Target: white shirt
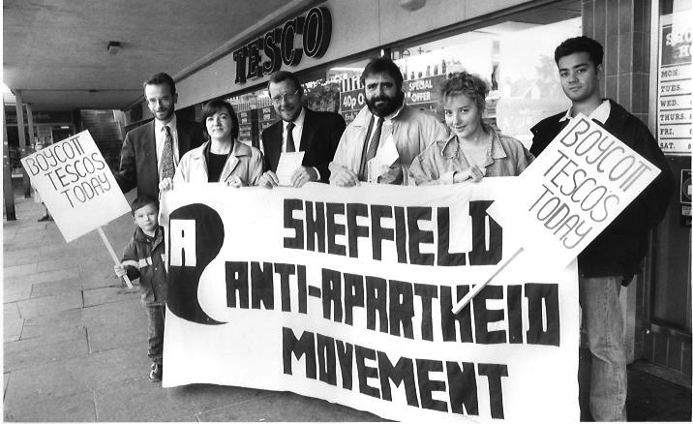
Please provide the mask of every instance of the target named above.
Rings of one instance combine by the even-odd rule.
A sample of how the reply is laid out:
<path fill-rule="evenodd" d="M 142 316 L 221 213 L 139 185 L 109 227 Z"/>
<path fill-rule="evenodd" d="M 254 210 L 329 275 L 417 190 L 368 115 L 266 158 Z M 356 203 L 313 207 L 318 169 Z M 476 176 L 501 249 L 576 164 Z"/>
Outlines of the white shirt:
<path fill-rule="evenodd" d="M 156 146 L 157 162 L 159 169 L 161 169 L 160 162 L 163 150 L 165 135 L 164 124 L 160 121 L 155 119 L 154 129 L 155 133 Z M 170 129 L 172 140 L 172 146 L 174 162 L 174 166 L 177 167 L 179 162 L 178 135 L 177 137 L 177 119 L 175 113 L 172 119 L 166 124 Z"/>
<path fill-rule="evenodd" d="M 598 121 L 602 124 L 604 124 L 610 115 L 611 108 L 609 100 L 605 99 L 587 118 Z M 561 118 L 559 122 L 572 119 L 572 106 L 566 111 L 566 115 Z"/>
<path fill-rule="evenodd" d="M 296 119 L 293 121 L 294 127 L 292 130 L 292 135 L 294 143 L 294 149 L 296 152 L 300 151 L 300 142 L 303 130 L 304 123 L 305 117 L 305 109 L 301 107 L 301 111 Z M 289 122 L 285 121 L 281 121 L 283 122 L 282 143 L 282 152 L 286 152 L 287 140 L 288 133 L 287 129 Z"/>

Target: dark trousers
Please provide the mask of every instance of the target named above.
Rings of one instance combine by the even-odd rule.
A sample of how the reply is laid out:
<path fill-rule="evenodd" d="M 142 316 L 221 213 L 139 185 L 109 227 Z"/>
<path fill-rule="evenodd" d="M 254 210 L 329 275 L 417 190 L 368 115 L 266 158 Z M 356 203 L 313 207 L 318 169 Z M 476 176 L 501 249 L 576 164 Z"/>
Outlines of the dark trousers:
<path fill-rule="evenodd" d="M 162 304 L 151 304 L 143 303 L 148 319 L 148 355 L 152 362 L 162 364 L 164 331 L 165 313 L 166 306 Z"/>

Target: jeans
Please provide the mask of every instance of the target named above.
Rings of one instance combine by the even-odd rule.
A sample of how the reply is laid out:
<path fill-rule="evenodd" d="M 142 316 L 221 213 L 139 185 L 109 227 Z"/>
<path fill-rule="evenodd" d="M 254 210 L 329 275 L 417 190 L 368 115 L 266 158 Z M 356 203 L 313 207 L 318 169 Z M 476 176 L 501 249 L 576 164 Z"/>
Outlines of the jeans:
<path fill-rule="evenodd" d="M 622 276 L 609 276 L 592 278 L 580 277 L 579 288 L 580 303 L 583 311 L 583 324 L 587 332 L 592 360 L 591 369 L 590 398 L 590 411 L 595 421 L 626 421 L 627 374 L 624 329 L 624 323 L 619 298 Z"/>
<path fill-rule="evenodd" d="M 148 319 L 148 342 L 149 346 L 148 351 L 148 356 L 152 362 L 161 364 L 163 355 L 164 321 L 165 323 L 165 305 L 161 304 L 153 304 L 143 303 Z"/>

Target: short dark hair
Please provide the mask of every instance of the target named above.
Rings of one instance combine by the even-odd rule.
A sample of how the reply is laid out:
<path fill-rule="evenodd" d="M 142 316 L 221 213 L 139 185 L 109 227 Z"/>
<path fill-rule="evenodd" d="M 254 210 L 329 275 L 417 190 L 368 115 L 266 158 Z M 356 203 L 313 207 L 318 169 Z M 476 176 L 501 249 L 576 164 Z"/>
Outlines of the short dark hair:
<path fill-rule="evenodd" d="M 176 92 L 175 83 L 172 77 L 166 73 L 161 72 L 153 75 L 147 80 L 143 84 L 143 88 L 146 88 L 147 85 L 161 85 L 166 84 L 170 87 L 171 95 L 174 95 Z"/>
<path fill-rule="evenodd" d="M 391 60 L 385 57 L 380 57 L 371 61 L 365 68 L 361 75 L 360 80 L 361 84 L 365 84 L 365 79 L 374 75 L 385 73 L 392 77 L 395 81 L 398 91 L 402 88 L 404 78 L 398 66 Z"/>
<path fill-rule="evenodd" d="M 303 88 L 299 80 L 296 75 L 288 71 L 278 71 L 270 75 L 267 86 L 267 90 L 269 91 L 269 86 L 273 83 L 277 84 L 284 81 L 288 81 L 292 82 L 294 86 L 298 91 L 301 96 L 303 95 Z"/>
<path fill-rule="evenodd" d="M 159 201 L 151 196 L 145 195 L 140 195 L 134 199 L 131 203 L 131 212 L 134 217 L 135 212 L 143 207 L 151 204 L 155 205 L 156 209 L 159 210 Z"/>
<path fill-rule="evenodd" d="M 476 105 L 480 112 L 485 111 L 485 99 L 489 92 L 488 86 L 484 80 L 477 75 L 472 74 L 465 72 L 451 73 L 440 87 L 441 101 L 443 103 L 447 101 L 450 97 L 458 95 L 465 95 L 471 99 Z"/>
<path fill-rule="evenodd" d="M 587 53 L 594 64 L 595 68 L 603 63 L 604 50 L 602 45 L 597 41 L 586 36 L 577 36 L 564 41 L 555 49 L 554 58 L 557 65 L 560 59 L 571 54 L 583 52 Z"/>
<path fill-rule="evenodd" d="M 215 99 L 208 102 L 203 106 L 202 110 L 201 123 L 208 138 L 209 138 L 209 134 L 207 134 L 206 123 L 206 119 L 214 114 L 226 109 L 231 118 L 233 126 L 231 132 L 232 139 L 237 139 L 239 132 L 239 123 L 238 118 L 232 106 L 229 102 L 219 99 Z"/>

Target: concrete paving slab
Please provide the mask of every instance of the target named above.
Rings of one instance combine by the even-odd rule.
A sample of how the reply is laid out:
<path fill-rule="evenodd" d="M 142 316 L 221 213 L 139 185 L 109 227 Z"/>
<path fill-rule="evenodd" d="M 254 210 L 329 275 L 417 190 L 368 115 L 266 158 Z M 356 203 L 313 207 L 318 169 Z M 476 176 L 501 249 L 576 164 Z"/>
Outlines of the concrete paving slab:
<path fill-rule="evenodd" d="M 5 407 L 4 414 L 5 421 L 21 421 L 38 422 L 42 421 L 63 422 L 95 422 L 97 419 L 93 390 L 73 395 L 57 398 L 44 402 L 38 402 L 27 405 L 26 404 L 10 407 Z"/>
<path fill-rule="evenodd" d="M 119 385 L 126 381 L 141 377 L 143 373 L 149 366 L 145 346 L 144 351 L 139 352 L 132 348 L 111 350 L 87 356 L 57 361 L 12 371 L 4 401 L 5 407 L 20 408 L 35 402 L 53 402 L 58 398 L 94 390 L 110 385 Z"/>
<path fill-rule="evenodd" d="M 4 398 L 7 388 L 10 376 L 10 374 L 5 372 L 3 375 L 3 383 L 4 381 L 3 388 L 3 398 Z"/>
<path fill-rule="evenodd" d="M 169 395 L 169 390 L 161 388 L 160 383 L 152 383 L 145 374 L 139 378 L 127 381 L 119 385 L 112 385 L 96 390 L 95 400 L 99 421 L 135 422 L 148 421 L 194 421 L 195 410 L 187 407 Z"/>
<path fill-rule="evenodd" d="M 19 227 L 17 231 L 17 237 L 36 237 L 41 238 L 43 234 L 47 231 L 47 227 L 46 223 L 40 222 L 30 223 Z"/>
<path fill-rule="evenodd" d="M 91 326 L 86 329 L 88 337 L 89 349 L 91 353 L 99 352 L 111 349 L 122 348 L 132 344 L 138 344 L 146 347 L 148 334 L 146 320 L 142 317 L 135 320 L 135 319 L 124 322 L 115 322 L 109 325 L 99 326 Z"/>
<path fill-rule="evenodd" d="M 29 299 L 31 296 L 32 287 L 31 284 L 16 284 L 9 287 L 4 287 L 2 299 L 5 304 L 16 302 L 23 300 Z"/>
<path fill-rule="evenodd" d="M 26 274 L 33 273 L 37 272 L 37 263 L 34 262 L 30 263 L 13 266 L 8 266 L 4 267 L 3 272 L 3 278 L 20 277 Z"/>
<path fill-rule="evenodd" d="M 3 320 L 3 334 L 5 342 L 17 340 L 20 338 L 24 321 L 24 320 L 18 317 L 14 317 L 8 318 L 6 315 Z"/>
<path fill-rule="evenodd" d="M 32 274 L 28 274 L 16 277 L 5 278 L 5 284 L 10 284 L 10 285 L 19 283 L 24 284 L 36 284 L 46 282 L 67 280 L 69 279 L 76 278 L 79 274 L 79 267 L 73 267 L 71 268 L 45 272 L 37 272 Z"/>
<path fill-rule="evenodd" d="M 70 292 L 78 292 L 82 289 L 80 281 L 76 278 L 59 281 L 51 281 L 33 284 L 31 294 L 31 298 L 36 298 L 48 296 L 52 296 Z"/>
<path fill-rule="evenodd" d="M 39 237 L 23 237 L 19 235 L 10 240 L 4 240 L 3 247 L 4 245 L 4 250 L 16 250 L 29 249 L 31 248 L 36 249 L 42 247 L 42 242 Z"/>
<path fill-rule="evenodd" d="M 179 404 L 184 405 L 187 410 L 197 415 L 205 411 L 228 407 L 230 405 L 241 405 L 246 403 L 260 401 L 271 392 L 249 388 L 203 384 L 192 384 L 166 389 L 170 397 L 176 400 Z"/>
<path fill-rule="evenodd" d="M 82 307 L 82 300 L 81 291 L 74 291 L 58 295 L 34 298 L 17 302 L 21 316 L 27 318 L 59 312 Z"/>
<path fill-rule="evenodd" d="M 126 301 L 139 299 L 141 295 L 138 286 L 132 289 L 117 287 L 100 287 L 102 288 L 87 289 L 83 290 L 84 307 L 88 307 L 96 305 Z"/>
<path fill-rule="evenodd" d="M 84 326 L 92 327 L 112 325 L 119 322 L 145 322 L 146 315 L 138 299 L 132 299 L 123 302 L 111 303 L 84 308 L 82 314 L 82 322 Z"/>
<path fill-rule="evenodd" d="M 18 265 L 35 262 L 38 260 L 41 255 L 40 250 L 35 248 L 17 249 L 8 250 L 7 248 L 4 248 L 3 253 L 3 266 L 5 267 Z"/>
<path fill-rule="evenodd" d="M 387 421 L 375 415 L 343 406 L 316 399 L 311 399 L 288 392 L 266 392 L 266 395 L 259 397 L 255 400 L 241 404 L 229 405 L 224 407 L 202 412 L 196 416 L 198 421 L 210 421 L 219 422 L 223 421 L 242 422 L 256 421 L 273 422 L 362 422 Z"/>
<path fill-rule="evenodd" d="M 5 355 L 4 366 L 5 371 L 14 371 L 19 369 L 65 359 L 79 357 L 86 357 L 88 353 L 88 349 L 85 330 L 80 331 L 74 330 L 69 332 L 43 337 L 37 337 L 4 344 L 4 353 Z"/>
<path fill-rule="evenodd" d="M 53 251 L 43 252 L 44 253 L 39 252 L 39 261 L 59 261 L 61 260 L 66 261 L 70 260 L 77 261 L 81 261 L 86 257 L 77 250 L 71 249 L 66 249 L 64 248 Z M 77 264 L 73 264 L 72 266 L 77 266 Z M 47 270 L 39 270 L 42 271 L 49 271 Z"/>
<path fill-rule="evenodd" d="M 82 258 L 70 254 L 60 258 L 50 259 L 42 258 L 37 264 L 37 271 L 40 272 L 52 271 L 64 269 L 70 269 L 78 266 Z"/>
<path fill-rule="evenodd" d="M 82 329 L 82 309 L 73 309 L 52 314 L 44 315 L 25 319 L 22 335 L 22 339 L 26 339 L 34 337 L 39 337 L 56 333 L 78 329 Z"/>

